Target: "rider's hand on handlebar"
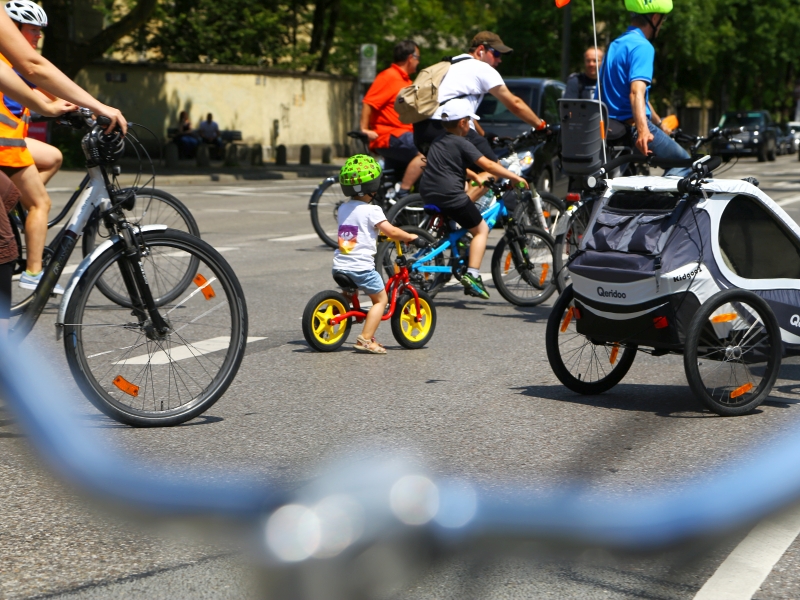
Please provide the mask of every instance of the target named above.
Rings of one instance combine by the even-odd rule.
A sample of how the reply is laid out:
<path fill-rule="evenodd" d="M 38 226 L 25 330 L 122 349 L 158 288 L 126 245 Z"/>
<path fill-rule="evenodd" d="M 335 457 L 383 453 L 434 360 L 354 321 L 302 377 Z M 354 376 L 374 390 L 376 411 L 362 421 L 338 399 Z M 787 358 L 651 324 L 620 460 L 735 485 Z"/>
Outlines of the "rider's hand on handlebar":
<path fill-rule="evenodd" d="M 119 128 L 124 136 L 127 132 L 128 125 L 123 115 L 118 109 L 104 105 L 99 105 L 102 107 L 93 111 L 96 116 L 102 116 L 106 117 L 110 120 L 110 124 L 104 129 L 105 133 L 109 134 L 114 131 L 114 129 Z"/>
<path fill-rule="evenodd" d="M 518 176 L 514 176 L 514 177 L 510 179 L 514 186 L 520 189 L 529 189 L 529 185 L 528 181 L 523 178 Z"/>
<path fill-rule="evenodd" d="M 364 134 L 368 137 L 369 141 L 373 141 L 377 139 L 379 136 L 379 134 L 373 130 L 369 130 L 366 129 L 362 130 L 363 135 Z"/>
<path fill-rule="evenodd" d="M 58 117 L 70 112 L 77 110 L 79 107 L 73 103 L 60 99 L 55 99 L 45 105 L 48 110 L 47 114 L 42 113 L 42 116 L 49 117 Z"/>
<path fill-rule="evenodd" d="M 416 238 L 411 241 L 411 243 L 415 245 L 418 248 L 422 249 L 426 248 L 430 245 L 428 241 L 428 240 L 425 239 L 418 236 Z"/>

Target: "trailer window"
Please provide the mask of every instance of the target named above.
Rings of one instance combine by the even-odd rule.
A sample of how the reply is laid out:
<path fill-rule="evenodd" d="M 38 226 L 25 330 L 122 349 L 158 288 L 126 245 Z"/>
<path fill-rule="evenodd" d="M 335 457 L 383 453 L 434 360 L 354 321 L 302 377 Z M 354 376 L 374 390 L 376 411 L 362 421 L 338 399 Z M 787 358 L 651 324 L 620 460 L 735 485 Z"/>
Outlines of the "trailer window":
<path fill-rule="evenodd" d="M 749 279 L 770 279 L 781 278 L 800 279 L 800 244 L 792 232 L 764 207 L 751 197 L 746 195 L 738 195 L 729 202 L 722 214 L 719 230 L 719 244 L 728 265 L 738 276 Z"/>

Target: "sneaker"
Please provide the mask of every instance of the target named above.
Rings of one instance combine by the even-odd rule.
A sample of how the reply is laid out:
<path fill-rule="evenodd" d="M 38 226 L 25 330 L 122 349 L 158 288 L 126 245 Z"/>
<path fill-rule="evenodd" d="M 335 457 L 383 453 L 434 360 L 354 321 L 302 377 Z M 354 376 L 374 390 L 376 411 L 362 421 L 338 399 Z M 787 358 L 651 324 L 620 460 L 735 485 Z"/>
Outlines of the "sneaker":
<path fill-rule="evenodd" d="M 35 290 L 38 286 L 41 280 L 44 271 L 42 271 L 35 275 L 30 275 L 26 270 L 20 275 L 19 286 L 24 289 L 31 290 Z M 64 288 L 57 284 L 51 293 L 55 294 L 64 294 Z"/>
<path fill-rule="evenodd" d="M 461 282 L 465 288 L 465 293 L 488 300 L 490 296 L 483 283 L 480 274 L 477 278 L 467 273 L 461 277 Z"/>

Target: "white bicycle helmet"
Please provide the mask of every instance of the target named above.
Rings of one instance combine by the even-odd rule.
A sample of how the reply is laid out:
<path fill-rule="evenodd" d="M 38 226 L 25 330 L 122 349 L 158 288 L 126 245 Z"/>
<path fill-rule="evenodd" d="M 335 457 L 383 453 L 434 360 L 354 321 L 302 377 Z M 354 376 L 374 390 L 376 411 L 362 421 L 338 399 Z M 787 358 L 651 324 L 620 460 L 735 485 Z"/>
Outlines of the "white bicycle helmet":
<path fill-rule="evenodd" d="M 21 24 L 27 24 L 42 27 L 46 27 L 48 23 L 47 15 L 43 9 L 37 4 L 29 0 L 11 0 L 5 4 L 5 11 L 11 19 Z"/>

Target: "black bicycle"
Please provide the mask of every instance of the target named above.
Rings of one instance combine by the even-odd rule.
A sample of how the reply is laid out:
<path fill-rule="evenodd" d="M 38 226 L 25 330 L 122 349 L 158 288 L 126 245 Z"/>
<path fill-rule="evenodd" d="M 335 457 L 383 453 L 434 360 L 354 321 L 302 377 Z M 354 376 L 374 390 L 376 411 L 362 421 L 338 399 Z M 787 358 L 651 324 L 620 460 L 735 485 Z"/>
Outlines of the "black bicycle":
<path fill-rule="evenodd" d="M 33 329 L 83 232 L 94 216 L 110 237 L 85 257 L 68 281 L 56 318 L 57 337 L 63 336 L 68 363 L 80 388 L 98 409 L 122 423 L 138 426 L 178 425 L 203 413 L 220 398 L 235 377 L 243 357 L 247 340 L 248 320 L 243 291 L 231 267 L 215 249 L 198 237 L 160 224 L 142 225 L 128 219 L 130 196 L 121 193 L 112 166 L 124 151 L 124 143 L 137 144 L 130 132 L 125 140 L 118 132 L 108 135 L 102 131 L 110 121 L 81 112 L 79 116 L 90 130 L 81 141 L 90 177 L 68 222 L 58 236 L 38 287 L 18 309 L 11 330 L 11 338 L 19 341 Z"/>
<path fill-rule="evenodd" d="M 340 205 L 350 200 L 342 194 L 337 177 L 327 177 L 313 192 L 308 205 L 314 229 L 322 241 L 328 246 L 334 249 L 338 248 L 337 232 L 338 228 L 338 210 Z M 396 186 L 402 179 L 406 165 L 395 161 L 386 160 L 380 187 L 372 202 L 383 209 L 388 219 L 388 213 L 395 204 Z M 363 153 L 369 154 L 369 140 L 366 135 L 358 131 L 351 131 L 347 135 L 363 144 Z M 402 221 L 401 225 L 418 226 L 419 215 L 409 215 L 407 220 Z M 404 198 L 421 199 L 419 194 L 411 193 Z"/>

